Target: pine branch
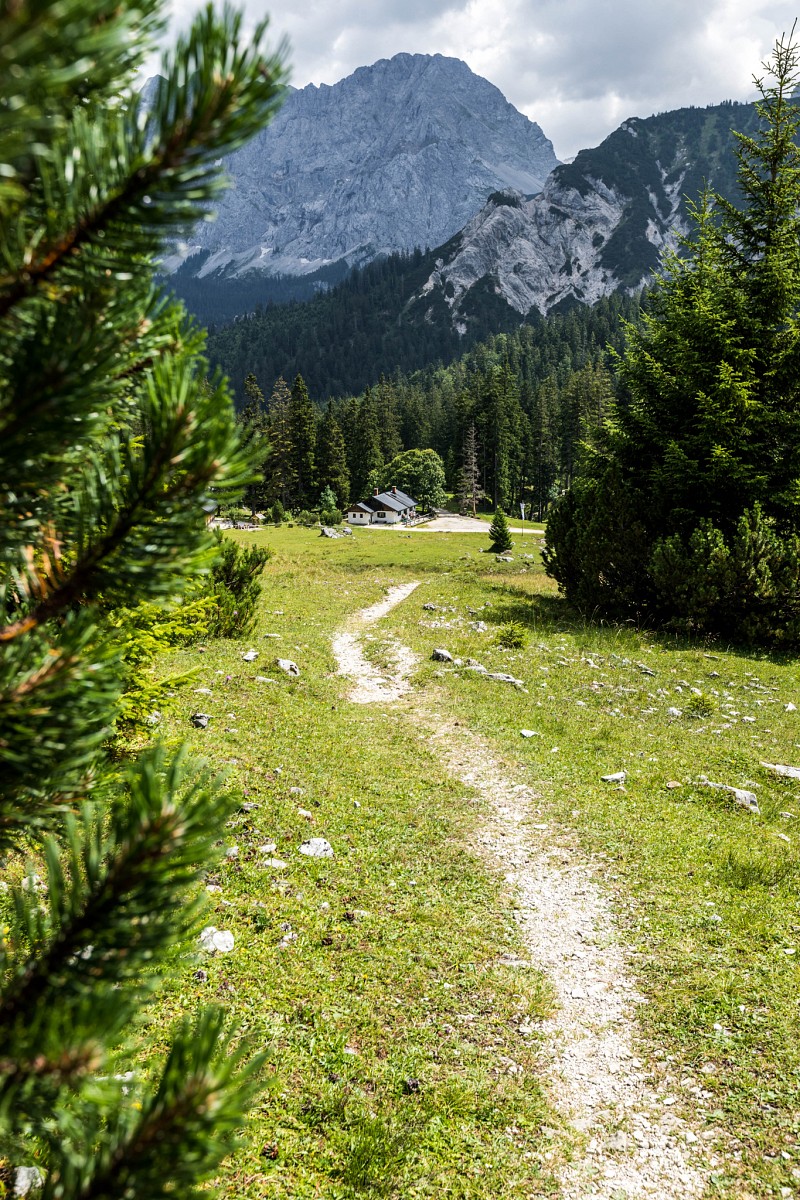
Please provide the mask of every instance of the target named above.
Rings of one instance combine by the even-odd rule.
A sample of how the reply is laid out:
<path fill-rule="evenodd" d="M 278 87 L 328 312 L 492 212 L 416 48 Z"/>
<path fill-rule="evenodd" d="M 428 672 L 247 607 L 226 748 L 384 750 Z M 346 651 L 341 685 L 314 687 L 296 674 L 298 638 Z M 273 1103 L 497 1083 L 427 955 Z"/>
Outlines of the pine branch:
<path fill-rule="evenodd" d="M 148 121 L 138 121 L 136 108 L 124 115 L 109 113 L 104 127 L 77 115 L 71 140 L 77 149 L 54 175 L 43 161 L 39 166 L 45 190 L 56 188 L 69 173 L 72 192 L 88 200 L 71 224 L 41 249 L 26 245 L 15 273 L 0 276 L 0 319 L 90 247 L 102 251 L 105 237 L 127 238 L 139 250 L 157 251 L 154 235 L 159 227 L 201 219 L 205 206 L 224 185 L 214 164 L 219 154 L 230 152 L 260 128 L 281 97 L 282 63 L 277 55 L 264 64 L 260 46 L 267 23 L 260 24 L 246 50 L 240 51 L 241 17 L 228 8 L 219 22 L 209 7 L 196 21 L 189 38 L 180 42 L 170 80 Z M 114 163 L 117 180 L 94 202 L 98 178 L 108 174 L 108 164 Z M 98 159 L 107 166 L 103 174 L 94 169 Z"/>
<path fill-rule="evenodd" d="M 48 1091 L 59 1082 L 57 1070 L 45 1070 L 45 1064 L 60 1064 L 64 1075 L 70 1062 L 78 1072 L 96 1055 L 96 1047 L 115 1035 L 147 993 L 159 983 L 166 948 L 184 939 L 197 925 L 202 901 L 187 894 L 211 859 L 216 832 L 234 803 L 205 770 L 191 775 L 183 754 L 167 765 L 162 748 L 148 752 L 128 775 L 129 799 L 117 802 L 107 834 L 95 809 L 85 805 L 80 818 L 68 817 L 65 823 L 65 859 L 52 839 L 46 845 L 48 909 L 44 910 L 34 887 L 14 890 L 14 945 L 0 951 L 0 968 L 4 983 L 0 1008 L 0 1058 L 14 1059 L 19 1065 L 0 1080 L 0 1112 L 8 1113 L 20 1091 L 39 1084 Z"/>

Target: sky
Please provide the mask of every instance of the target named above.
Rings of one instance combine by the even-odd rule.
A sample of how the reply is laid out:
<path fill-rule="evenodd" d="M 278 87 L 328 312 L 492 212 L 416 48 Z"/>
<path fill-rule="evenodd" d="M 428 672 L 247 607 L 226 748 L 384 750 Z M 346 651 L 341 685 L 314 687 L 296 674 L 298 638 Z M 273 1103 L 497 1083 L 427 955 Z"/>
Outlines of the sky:
<path fill-rule="evenodd" d="M 778 36 L 790 30 L 800 11 L 800 0 L 516 0 L 270 0 L 238 0 L 252 23 L 269 13 L 272 44 L 288 36 L 292 85 L 335 83 L 357 68 L 401 52 L 449 55 L 464 60 L 473 71 L 494 83 L 514 106 L 540 125 L 562 161 L 599 142 L 629 116 L 646 116 L 691 104 L 703 106 L 727 99 L 746 100 L 755 96 L 754 81 Z M 175 27 L 184 27 L 197 5 L 194 0 L 172 0 Z"/>

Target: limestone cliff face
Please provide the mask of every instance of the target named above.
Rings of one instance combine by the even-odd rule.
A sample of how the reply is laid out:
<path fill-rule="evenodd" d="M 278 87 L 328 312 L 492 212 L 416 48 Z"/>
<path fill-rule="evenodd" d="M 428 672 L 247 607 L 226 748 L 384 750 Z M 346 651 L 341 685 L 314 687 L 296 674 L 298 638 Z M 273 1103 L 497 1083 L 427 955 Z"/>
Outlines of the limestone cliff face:
<path fill-rule="evenodd" d="M 470 295 L 478 285 L 484 295 L 487 288 L 523 317 L 536 308 L 543 314 L 565 303 L 593 303 L 602 296 L 618 290 L 633 292 L 647 282 L 661 263 L 664 251 L 677 245 L 679 235 L 689 230 L 686 196 L 696 198 L 704 182 L 724 194 L 734 194 L 735 174 L 731 127 L 748 130 L 754 117 L 749 105 L 722 105 L 707 109 L 685 109 L 651 118 L 628 120 L 596 149 L 582 151 L 573 162 L 555 168 L 539 194 L 527 200 L 515 190 L 495 195 L 455 238 L 441 249 L 436 264 L 417 301 L 424 304 L 439 292 L 451 309 L 455 326 L 464 332 L 469 319 Z"/>
<path fill-rule="evenodd" d="M 513 108 L 493 85 L 473 73 L 462 61 L 441 56 L 401 54 L 358 70 L 334 86 L 313 86 L 291 92 L 271 126 L 225 163 L 233 185 L 220 204 L 216 221 L 200 225 L 166 265 L 173 268 L 188 254 L 198 254 L 198 275 L 221 271 L 233 276 L 257 269 L 269 273 L 305 274 L 333 264 L 357 265 L 392 251 L 440 245 L 466 224 L 497 189 L 511 187 L 528 196 L 539 191 L 558 160 L 540 127 Z"/>

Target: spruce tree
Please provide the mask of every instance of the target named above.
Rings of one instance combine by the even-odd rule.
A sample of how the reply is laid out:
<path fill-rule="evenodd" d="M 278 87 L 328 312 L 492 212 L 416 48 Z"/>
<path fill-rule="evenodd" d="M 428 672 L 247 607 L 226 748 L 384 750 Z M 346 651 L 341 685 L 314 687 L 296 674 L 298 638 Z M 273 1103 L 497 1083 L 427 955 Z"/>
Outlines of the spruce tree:
<path fill-rule="evenodd" d="M 501 507 L 495 511 L 494 517 L 489 529 L 490 543 L 490 549 L 497 553 L 505 553 L 511 550 L 512 542 L 505 513 Z"/>
<path fill-rule="evenodd" d="M 372 471 L 381 471 L 383 465 L 376 411 L 371 390 L 368 388 L 358 404 L 352 435 L 352 441 L 348 443 L 351 490 L 354 499 L 364 499 Z"/>
<path fill-rule="evenodd" d="M 582 607 L 764 641 L 800 641 L 800 151 L 796 145 L 800 115 L 794 96 L 800 60 L 793 38 L 780 38 L 758 84 L 760 129 L 753 137 L 738 136 L 740 206 L 706 193 L 694 211 L 694 237 L 683 240 L 683 254 L 671 256 L 638 325 L 628 327 L 627 345 L 616 364 L 622 395 L 615 422 L 549 520 L 546 565 L 570 598 Z"/>
<path fill-rule="evenodd" d="M 278 500 L 284 511 L 289 508 L 296 491 L 296 484 L 291 417 L 291 398 L 288 386 L 283 378 L 279 378 L 275 384 L 269 400 L 267 431 L 269 450 L 265 467 L 266 491 L 268 499 L 274 504 Z"/>
<path fill-rule="evenodd" d="M 463 462 L 459 482 L 459 509 L 462 514 L 470 513 L 474 518 L 482 492 L 480 486 L 480 477 L 477 436 L 474 422 L 471 422 L 464 437 L 463 454 Z"/>
<path fill-rule="evenodd" d="M 244 502 L 253 515 L 265 505 L 267 498 L 266 473 L 268 465 L 269 447 L 267 436 L 268 424 L 265 399 L 254 374 L 250 373 L 245 379 L 244 388 L 246 403 L 239 416 L 238 420 L 243 442 L 247 446 L 252 448 L 252 457 L 258 477 L 245 488 Z"/>
<path fill-rule="evenodd" d="M 350 478 L 348 469 L 345 443 L 342 431 L 329 401 L 320 426 L 317 443 L 318 459 L 317 464 L 318 480 L 321 487 L 331 489 L 336 498 L 336 507 L 343 511 L 350 499 Z"/>
<path fill-rule="evenodd" d="M 0 7 L 0 626 L 0 852 L 9 856 L 0 958 L 0 1156 L 9 1164 L 41 1168 L 46 1197 L 81 1198 L 199 1196 L 241 1122 L 250 1086 L 240 1051 L 231 1053 L 222 1013 L 212 1008 L 178 1022 L 163 1060 L 152 1059 L 127 1089 L 115 1080 L 133 1021 L 176 959 L 175 948 L 195 945 L 201 913 L 199 884 L 233 802 L 206 768 L 156 745 L 126 764 L 112 762 L 104 750 L 118 713 L 122 673 L 120 635 L 103 616 L 109 606 L 132 609 L 143 600 L 166 605 L 208 564 L 212 546 L 204 516 L 226 492 L 247 482 L 251 470 L 239 446 L 230 396 L 223 382 L 204 383 L 203 336 L 152 284 L 164 236 L 179 233 L 204 216 L 222 184 L 216 162 L 263 127 L 282 92 L 280 59 L 263 53 L 264 23 L 246 33 L 238 14 L 204 11 L 162 64 L 163 79 L 147 111 L 128 91 L 164 22 L 160 4 L 84 0 L 80 3 L 21 2 Z M 21 878 L 21 857 L 34 863 Z"/>
<path fill-rule="evenodd" d="M 291 457 L 293 477 L 291 499 L 294 506 L 300 508 L 308 508 L 314 503 L 316 488 L 316 413 L 303 378 L 298 373 L 292 385 L 289 404 L 289 426 L 291 442 Z"/>

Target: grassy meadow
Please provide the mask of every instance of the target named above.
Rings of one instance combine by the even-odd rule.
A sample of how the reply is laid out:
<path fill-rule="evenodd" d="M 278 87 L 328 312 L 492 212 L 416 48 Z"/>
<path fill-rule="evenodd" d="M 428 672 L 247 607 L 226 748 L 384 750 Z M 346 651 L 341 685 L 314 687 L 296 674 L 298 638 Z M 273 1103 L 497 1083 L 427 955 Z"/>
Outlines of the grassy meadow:
<path fill-rule="evenodd" d="M 258 627 L 247 639 L 178 651 L 160 665 L 165 673 L 194 667 L 197 681 L 178 693 L 161 729 L 226 770 L 244 805 L 225 834 L 230 855 L 210 876 L 208 923 L 234 933 L 232 953 L 188 955 L 181 981 L 147 1016 L 151 1035 L 196 1002 L 219 998 L 255 1048 L 269 1052 L 263 1087 L 251 1124 L 218 1180 L 227 1197 L 557 1197 L 556 1172 L 562 1157 L 575 1151 L 540 1087 L 535 1024 L 552 1005 L 545 979 L 512 963 L 521 949 L 507 888 L 474 851 L 482 804 L 443 772 L 409 706 L 423 700 L 429 721 L 451 716 L 487 737 L 521 780 L 539 789 L 548 830 L 530 836 L 582 845 L 598 864 L 632 954 L 632 969 L 648 1002 L 639 1009 L 642 1053 L 665 1094 L 725 1156 L 713 1180 L 712 1193 L 735 1198 L 800 1193 L 800 907 L 800 783 L 772 775 L 760 762 L 800 764 L 800 669 L 796 661 L 583 622 L 568 612 L 539 565 L 536 539 L 516 541 L 514 562 L 498 564 L 477 536 L 363 531 L 336 542 L 308 530 L 283 528 L 233 536 L 270 544 Z M 331 653 L 331 635 L 352 612 L 382 597 L 387 586 L 414 578 L 422 585 L 370 633 L 369 655 L 380 662 L 384 631 L 417 650 L 416 701 L 362 707 L 349 704 Z M 429 659 L 435 645 L 522 679 L 525 691 Z M 702 777 L 756 792 L 759 815 L 701 782 Z M 311 835 L 329 839 L 335 859 L 304 858 L 297 849 Z M 302 673 L 294 680 L 274 666 L 278 656 L 295 660 Z M 198 710 L 211 715 L 207 729 L 194 729 L 189 717 Z M 600 776 L 625 770 L 625 784 L 603 783 Z"/>

